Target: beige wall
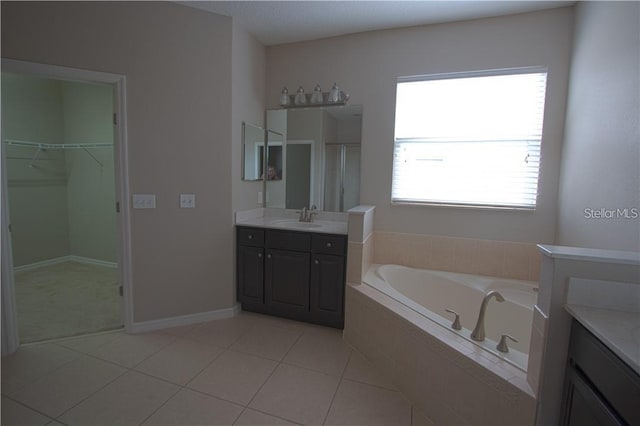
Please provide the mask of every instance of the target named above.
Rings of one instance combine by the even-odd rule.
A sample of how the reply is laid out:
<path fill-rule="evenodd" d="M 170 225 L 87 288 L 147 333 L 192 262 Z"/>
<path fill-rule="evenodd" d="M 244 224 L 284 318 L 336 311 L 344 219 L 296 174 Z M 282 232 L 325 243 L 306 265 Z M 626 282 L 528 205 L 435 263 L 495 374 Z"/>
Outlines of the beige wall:
<path fill-rule="evenodd" d="M 117 262 L 117 230 L 115 204 L 114 148 L 97 148 L 88 150 L 72 149 L 65 151 L 67 174 L 67 193 L 70 255 L 112 262 Z M 63 87 L 64 135 L 66 144 L 113 143 L 113 86 L 105 85 L 64 82 Z"/>
<path fill-rule="evenodd" d="M 242 165 L 242 132 L 241 127 L 243 121 L 264 128 L 265 107 L 266 49 L 234 21 L 233 26 L 232 61 L 232 133 L 232 161 L 233 211 L 256 208 L 261 206 L 257 201 L 258 192 L 263 190 L 262 182 L 241 181 Z"/>
<path fill-rule="evenodd" d="M 557 193 L 572 31 L 573 8 L 562 8 L 547 11 L 472 21 L 364 33 L 321 40 L 269 47 L 267 51 L 267 102 L 270 107 L 276 107 L 282 86 L 296 87 L 301 83 L 308 91 L 318 83 L 327 89 L 335 82 L 352 97 L 350 103 L 363 105 L 361 203 L 376 205 L 376 230 L 499 240 L 553 243 L 556 229 Z M 530 66 L 547 66 L 549 70 L 542 153 L 542 169 L 537 210 L 533 213 L 410 206 L 394 206 L 390 205 L 396 78 L 402 76 Z"/>
<path fill-rule="evenodd" d="M 2 2 L 2 57 L 121 74 L 127 76 L 127 104 L 130 193 L 153 193 L 157 195 L 156 210 L 132 210 L 132 253 L 134 322 L 146 321 L 231 307 L 234 303 L 232 278 L 233 262 L 231 216 L 232 187 L 231 182 L 231 54 L 232 32 L 231 19 L 166 2 Z M 196 209 L 179 209 L 178 201 L 180 192 L 197 194 Z"/>
<path fill-rule="evenodd" d="M 617 3 L 607 2 L 580 2 L 576 8 L 576 21 L 564 149 L 560 184 L 558 244 L 565 245 L 609 249 L 640 251 L 640 218 L 618 218 L 590 219 L 585 216 L 585 209 L 609 209 L 640 208 L 640 91 L 640 4 L 636 2 Z"/>

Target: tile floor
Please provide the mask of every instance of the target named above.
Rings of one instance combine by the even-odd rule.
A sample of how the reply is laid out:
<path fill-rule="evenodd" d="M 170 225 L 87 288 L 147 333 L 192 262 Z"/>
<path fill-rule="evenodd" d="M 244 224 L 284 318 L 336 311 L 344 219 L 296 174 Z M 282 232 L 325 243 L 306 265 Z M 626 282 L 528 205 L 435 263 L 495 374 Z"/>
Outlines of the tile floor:
<path fill-rule="evenodd" d="M 232 318 L 149 333 L 132 335 L 116 332 L 24 346 L 15 354 L 2 358 L 2 425 L 293 425 L 415 425 L 429 424 L 388 380 L 378 374 L 362 356 L 342 341 L 341 331 L 282 319 L 243 312 Z"/>

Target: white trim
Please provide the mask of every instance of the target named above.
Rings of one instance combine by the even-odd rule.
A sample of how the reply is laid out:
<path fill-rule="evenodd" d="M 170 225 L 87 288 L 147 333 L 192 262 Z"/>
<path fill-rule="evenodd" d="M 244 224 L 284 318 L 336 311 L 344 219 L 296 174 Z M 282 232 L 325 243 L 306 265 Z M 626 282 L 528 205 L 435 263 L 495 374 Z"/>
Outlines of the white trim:
<path fill-rule="evenodd" d="M 240 304 L 235 304 L 234 307 L 198 313 L 156 320 L 133 323 L 129 332 L 134 333 L 141 333 L 169 328 L 188 325 L 195 324 L 212 320 L 230 318 L 236 315 L 240 312 Z"/>
<path fill-rule="evenodd" d="M 70 256 L 61 256 L 63 257 L 54 258 L 45 260 L 23 265 L 16 267 L 12 270 L 15 272 L 21 272 L 36 269 L 41 267 L 53 265 L 65 262 L 70 260 Z"/>
<path fill-rule="evenodd" d="M 16 351 L 19 346 L 19 340 L 15 296 L 12 251 L 12 245 L 10 235 L 10 221 L 8 203 L 8 195 L 6 173 L 6 152 L 3 148 L 0 156 L 1 174 L 1 203 L 0 207 L 1 223 L 1 248 L 0 252 L 1 262 L 0 273 L 1 277 L 0 286 L 1 299 L 0 303 L 1 307 L 1 324 L 2 328 L 1 337 L 1 351 L 2 355 L 7 355 Z"/>
<path fill-rule="evenodd" d="M 49 259 L 42 261 L 36 262 L 29 264 L 22 265 L 14 268 L 14 272 L 21 272 L 36 269 L 41 267 L 59 264 L 64 262 L 73 261 L 81 263 L 94 265 L 107 267 L 112 268 L 117 268 L 118 266 L 117 262 L 113 262 L 90 258 L 72 255 L 68 255 L 55 258 Z"/>
<path fill-rule="evenodd" d="M 105 148 L 113 148 L 113 143 L 90 143 L 58 144 L 38 142 L 18 140 L 12 139 L 7 139 L 2 142 L 8 145 L 25 147 L 36 148 L 44 150 L 52 150 L 75 149 L 82 149 Z"/>
<path fill-rule="evenodd" d="M 117 216 L 119 234 L 118 243 L 118 261 L 120 276 L 120 282 L 123 287 L 123 320 L 126 331 L 131 331 L 133 320 L 133 301 L 131 255 L 131 237 L 127 134 L 126 87 L 126 76 L 117 74 L 23 61 L 1 58 L 1 71 L 63 80 L 65 81 L 88 82 L 111 85 L 114 89 L 114 109 L 117 119 L 117 123 L 114 127 L 114 148 L 115 160 L 114 169 L 116 180 L 116 200 L 120 206 L 120 212 Z M 17 325 L 15 307 L 3 302 L 3 340 L 17 339 Z M 5 286 L 5 282 L 3 278 L 2 292 L 8 291 L 14 297 L 13 280 Z M 6 232 L 2 232 L 3 252 L 5 247 L 5 239 L 9 240 Z M 7 203 L 3 202 L 2 214 L 8 213 Z M 6 172 L 2 172 L 2 176 L 6 190 Z M 13 266 L 11 258 L 7 270 L 11 271 Z M 6 318 L 10 319 L 5 323 Z"/>
<path fill-rule="evenodd" d="M 73 255 L 69 255 L 68 260 L 86 264 L 101 266 L 111 268 L 118 268 L 118 263 L 116 262 L 106 261 L 98 259 L 90 258 L 79 256 Z"/>

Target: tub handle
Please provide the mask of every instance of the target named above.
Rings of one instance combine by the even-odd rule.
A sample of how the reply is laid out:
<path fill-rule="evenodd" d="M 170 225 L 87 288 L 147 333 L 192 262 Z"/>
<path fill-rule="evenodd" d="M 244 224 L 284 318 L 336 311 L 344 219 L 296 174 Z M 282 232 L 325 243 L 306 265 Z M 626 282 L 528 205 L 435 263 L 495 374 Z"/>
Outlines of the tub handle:
<path fill-rule="evenodd" d="M 453 329 L 457 330 L 461 330 L 462 328 L 461 324 L 460 323 L 460 314 L 448 308 L 444 310 L 455 315 L 455 318 L 451 326 Z"/>
<path fill-rule="evenodd" d="M 499 351 L 505 353 L 509 352 L 508 344 L 507 343 L 507 339 L 509 339 L 516 343 L 519 341 L 515 339 L 515 338 L 509 335 L 505 334 L 503 334 L 496 348 Z"/>

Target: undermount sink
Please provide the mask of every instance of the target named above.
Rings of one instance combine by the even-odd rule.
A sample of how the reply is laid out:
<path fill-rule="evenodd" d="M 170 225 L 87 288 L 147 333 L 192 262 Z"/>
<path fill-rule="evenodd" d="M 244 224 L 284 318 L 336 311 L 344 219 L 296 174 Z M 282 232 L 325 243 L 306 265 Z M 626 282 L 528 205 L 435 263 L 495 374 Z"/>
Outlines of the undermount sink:
<path fill-rule="evenodd" d="M 274 222 L 275 224 L 285 226 L 283 227 L 291 228 L 312 229 L 316 228 L 320 228 L 324 225 L 310 222 L 302 222 L 295 220 L 282 220 Z"/>

